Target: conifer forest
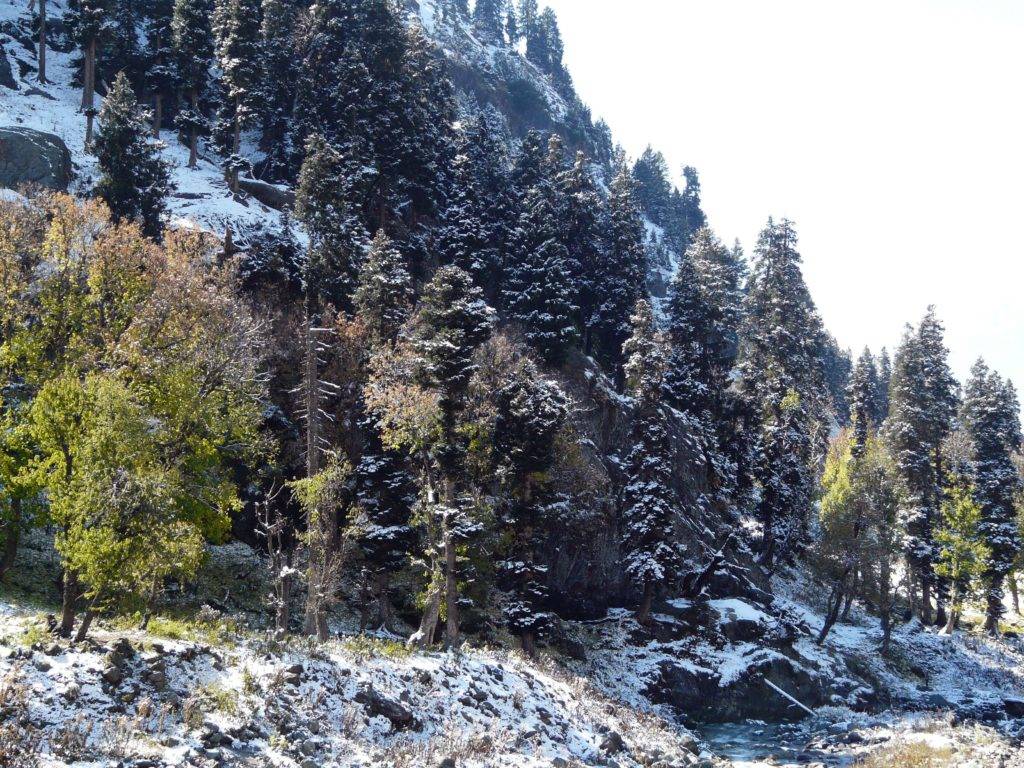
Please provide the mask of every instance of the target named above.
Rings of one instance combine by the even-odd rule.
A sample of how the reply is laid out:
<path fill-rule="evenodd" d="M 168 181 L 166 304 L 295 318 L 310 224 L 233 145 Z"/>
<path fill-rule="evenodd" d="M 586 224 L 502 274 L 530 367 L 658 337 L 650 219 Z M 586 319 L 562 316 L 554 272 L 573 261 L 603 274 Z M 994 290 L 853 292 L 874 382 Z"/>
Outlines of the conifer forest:
<path fill-rule="evenodd" d="M 847 350 L 826 328 L 804 276 L 798 223 L 766 212 L 756 243 L 724 242 L 705 213 L 697 168 L 674 169 L 654 146 L 632 157 L 576 93 L 557 13 L 534 0 L 0 0 L 0 766 L 338 768 L 837 766 L 1024 766 L 1024 638 L 1017 577 L 1024 569 L 1024 460 L 1019 400 L 1013 382 L 980 357 L 965 377 L 955 376 L 940 307 L 909 307 L 898 346 Z"/>

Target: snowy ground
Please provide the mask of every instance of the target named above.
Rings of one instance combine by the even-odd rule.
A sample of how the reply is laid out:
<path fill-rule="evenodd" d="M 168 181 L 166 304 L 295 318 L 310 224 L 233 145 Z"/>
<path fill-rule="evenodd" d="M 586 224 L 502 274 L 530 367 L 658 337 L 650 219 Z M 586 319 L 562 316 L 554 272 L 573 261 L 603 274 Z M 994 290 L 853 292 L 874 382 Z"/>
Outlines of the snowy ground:
<path fill-rule="evenodd" d="M 154 760 L 154 765 L 195 765 L 360 766 L 443 765 L 448 757 L 461 766 L 522 766 L 620 765 L 688 766 L 701 764 L 696 744 L 685 730 L 602 696 L 585 681 L 545 664 L 535 665 L 511 653 L 481 649 L 458 653 L 410 654 L 393 642 L 350 638 L 312 648 L 297 640 L 284 645 L 264 636 L 233 634 L 214 618 L 189 628 L 197 640 L 169 639 L 158 634 L 100 628 L 90 642 L 69 648 L 45 635 L 36 614 L 0 602 L 0 679 L 23 700 L 21 715 L 41 731 L 43 766 L 101 766 L 126 758 Z"/>

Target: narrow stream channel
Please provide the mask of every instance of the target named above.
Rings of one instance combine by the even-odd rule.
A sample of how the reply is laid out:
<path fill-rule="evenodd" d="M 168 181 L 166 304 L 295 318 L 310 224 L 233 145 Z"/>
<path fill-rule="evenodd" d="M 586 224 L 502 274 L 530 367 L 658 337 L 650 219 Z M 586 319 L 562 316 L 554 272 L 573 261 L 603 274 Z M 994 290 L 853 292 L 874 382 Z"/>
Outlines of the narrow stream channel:
<path fill-rule="evenodd" d="M 852 764 L 853 756 L 843 756 L 806 748 L 813 734 L 808 726 L 800 723 L 765 723 L 757 721 L 738 723 L 707 724 L 696 728 L 715 754 L 732 760 L 738 768 L 804 768 L 817 765 L 845 767 Z"/>

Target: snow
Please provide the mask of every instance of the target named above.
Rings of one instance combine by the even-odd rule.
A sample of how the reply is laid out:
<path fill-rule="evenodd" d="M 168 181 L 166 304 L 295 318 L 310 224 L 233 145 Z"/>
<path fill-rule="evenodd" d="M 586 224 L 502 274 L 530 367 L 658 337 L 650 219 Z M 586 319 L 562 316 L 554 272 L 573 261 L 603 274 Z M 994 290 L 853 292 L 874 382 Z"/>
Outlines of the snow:
<path fill-rule="evenodd" d="M 719 615 L 724 616 L 731 615 L 736 619 L 767 623 L 770 619 L 764 612 L 752 606 L 748 603 L 738 598 L 730 598 L 710 601 L 710 604 Z"/>

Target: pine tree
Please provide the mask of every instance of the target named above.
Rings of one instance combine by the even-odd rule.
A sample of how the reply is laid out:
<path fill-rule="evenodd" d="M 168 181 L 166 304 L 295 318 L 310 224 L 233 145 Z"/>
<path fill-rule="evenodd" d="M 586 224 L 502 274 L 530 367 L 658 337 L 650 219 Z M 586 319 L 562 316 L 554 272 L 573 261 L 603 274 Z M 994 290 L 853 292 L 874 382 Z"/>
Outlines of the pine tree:
<path fill-rule="evenodd" d="M 598 191 L 586 156 L 579 151 L 573 164 L 559 175 L 556 180 L 558 196 L 562 203 L 561 221 L 562 227 L 561 239 L 568 252 L 566 264 L 569 275 L 569 285 L 573 288 L 571 301 L 578 307 L 575 321 L 583 340 L 584 350 L 588 355 L 591 351 L 594 316 L 600 297 L 594 269 L 602 262 L 602 220 L 603 201 Z"/>
<path fill-rule="evenodd" d="M 242 130 L 249 124 L 255 110 L 260 69 L 259 53 L 260 43 L 260 13 L 259 0 L 217 0 L 213 17 L 213 30 L 216 42 L 216 60 L 226 101 L 222 104 L 218 120 L 230 135 L 230 140 L 223 148 L 229 153 L 225 163 L 226 179 L 232 191 L 237 193 L 239 172 L 245 163 L 239 154 Z"/>
<path fill-rule="evenodd" d="M 921 590 L 920 608 L 922 620 L 931 622 L 931 593 L 935 585 L 933 524 L 938 511 L 945 474 L 941 459 L 941 446 L 950 429 L 956 406 L 956 385 L 947 363 L 948 353 L 943 343 L 943 329 L 935 315 L 934 308 L 930 308 L 917 330 L 908 328 L 894 358 L 890 389 L 890 410 L 886 425 L 886 435 L 904 491 L 900 511 L 900 522 L 904 532 L 904 553 Z"/>
<path fill-rule="evenodd" d="M 648 146 L 634 164 L 632 171 L 636 186 L 637 200 L 652 222 L 664 228 L 667 224 L 672 193 L 673 192 L 669 178 L 668 166 L 663 154 Z"/>
<path fill-rule="evenodd" d="M 509 318 L 522 327 L 528 343 L 538 351 L 545 362 L 556 365 L 562 362 L 575 336 L 573 320 L 577 309 L 572 302 L 572 285 L 568 251 L 560 238 L 555 187 L 543 178 L 525 196 L 520 222 L 513 239 L 514 264 L 508 271 L 503 297 Z"/>
<path fill-rule="evenodd" d="M 174 0 L 156 0 L 151 5 L 145 26 L 146 37 L 145 56 L 147 63 L 145 78 L 146 91 L 153 99 L 153 136 L 158 138 L 162 128 L 165 105 L 172 95 L 177 81 L 177 75 L 174 63 L 174 50 L 172 46 L 172 25 Z"/>
<path fill-rule="evenodd" d="M 467 119 L 457 139 L 451 191 L 439 235 L 439 250 L 442 263 L 455 265 L 469 272 L 490 301 L 497 303 L 514 219 L 511 185 L 504 148 L 492 125 L 483 113 L 477 113 Z"/>
<path fill-rule="evenodd" d="M 359 273 L 358 283 L 353 297 L 353 301 L 357 314 L 366 325 L 373 340 L 378 343 L 394 339 L 411 312 L 413 293 L 412 279 L 405 265 L 405 261 L 386 234 L 378 232 L 371 245 L 365 261 Z"/>
<path fill-rule="evenodd" d="M 477 0 L 473 10 L 473 16 L 474 28 L 484 41 L 499 44 L 503 42 L 504 0 Z"/>
<path fill-rule="evenodd" d="M 595 310 L 593 323 L 595 339 L 595 351 L 600 361 L 613 370 L 617 369 L 622 359 L 622 346 L 630 333 L 627 317 L 644 290 L 645 280 L 644 226 L 635 200 L 631 172 L 624 166 L 619 169 L 612 184 L 607 205 L 606 221 L 604 225 L 605 241 L 602 250 L 603 260 L 596 271 L 596 281 L 600 303 Z"/>
<path fill-rule="evenodd" d="M 261 14 L 259 66 L 260 88 L 257 108 L 261 132 L 260 146 L 268 155 L 262 169 L 273 179 L 283 180 L 287 178 L 288 164 L 295 151 L 290 142 L 289 125 L 296 93 L 296 70 L 293 40 L 297 7 L 289 0 L 261 0 Z"/>
<path fill-rule="evenodd" d="M 535 366 L 526 359 L 512 370 L 495 395 L 496 411 L 494 431 L 494 448 L 505 495 L 501 508 L 502 538 L 505 543 L 501 551 L 500 574 L 510 593 L 505 615 L 509 630 L 520 638 L 524 652 L 533 655 L 535 642 L 548 630 L 551 616 L 547 609 L 548 593 L 546 582 L 547 569 L 540 555 L 544 534 L 553 525 L 550 517 L 553 507 L 543 476 L 555 462 L 555 440 L 568 414 L 567 398 L 558 385 L 541 377 Z"/>
<path fill-rule="evenodd" d="M 890 357 L 887 348 L 883 347 L 879 357 L 877 366 L 878 372 L 877 380 L 878 384 L 878 390 L 875 397 L 876 412 L 875 417 L 876 424 L 881 425 L 889 415 L 889 393 L 892 373 Z"/>
<path fill-rule="evenodd" d="M 879 426 L 877 419 L 878 407 L 876 399 L 878 394 L 878 374 L 874 357 L 869 349 L 865 348 L 857 362 L 850 384 L 849 400 L 853 426 L 852 453 L 855 458 L 860 458 L 870 433 Z"/>
<path fill-rule="evenodd" d="M 96 194 L 107 203 L 116 219 L 137 220 L 146 234 L 152 237 L 159 237 L 162 230 L 161 217 L 164 210 L 164 202 L 169 190 L 169 174 L 167 166 L 160 157 L 158 147 L 150 141 L 147 117 L 140 108 L 126 76 L 122 72 L 116 78 L 100 113 L 100 134 L 94 142 L 101 176 L 96 186 Z"/>
<path fill-rule="evenodd" d="M 188 168 L 197 168 L 199 136 L 207 130 L 207 120 L 200 107 L 200 101 L 208 86 L 210 67 L 214 52 L 214 41 L 210 23 L 212 8 L 209 0 L 175 0 L 171 27 L 173 48 L 175 54 L 179 79 L 188 95 L 188 107 L 179 112 L 175 125 L 187 136 L 190 152 Z"/>
<path fill-rule="evenodd" d="M 307 145 L 307 156 L 302 167 L 296 192 L 296 216 L 306 227 L 310 240 L 310 279 L 323 301 L 329 302 L 340 308 L 348 309 L 368 237 L 349 201 L 353 175 L 358 174 L 340 153 L 320 136 L 312 136 Z"/>
<path fill-rule="evenodd" d="M 92 143 L 95 111 L 96 74 L 98 55 L 102 40 L 110 31 L 112 23 L 111 4 L 110 0 L 77 0 L 69 4 L 64 20 L 71 38 L 80 46 L 83 57 L 82 79 L 83 91 L 81 108 L 87 119 L 85 142 L 85 149 L 90 149 Z"/>
<path fill-rule="evenodd" d="M 439 614 L 440 600 L 444 596 L 446 620 L 446 642 L 450 646 L 457 642 L 459 634 L 457 547 L 467 527 L 465 503 L 463 499 L 465 446 L 457 428 L 470 378 L 476 369 L 474 353 L 490 337 L 495 313 L 484 301 L 482 291 L 474 285 L 469 274 L 454 265 L 440 268 L 425 288 L 417 315 L 417 327 L 412 345 L 421 359 L 421 377 L 425 386 L 437 394 L 440 413 L 439 435 L 431 451 L 431 460 L 441 487 L 438 502 L 430 511 L 437 520 L 438 540 L 433 545 L 443 561 L 443 588 L 435 581 L 417 637 L 421 643 L 430 643 Z"/>
<path fill-rule="evenodd" d="M 776 560 L 788 560 L 805 541 L 814 484 L 812 466 L 821 449 L 811 435 L 821 435 L 826 416 L 824 372 L 822 364 L 823 328 L 802 276 L 795 230 L 789 221 L 769 222 L 759 239 L 746 300 L 740 368 L 743 389 L 761 419 L 755 439 L 754 476 L 761 490 L 757 513 L 762 529 L 760 560 L 765 567 L 772 568 Z"/>
<path fill-rule="evenodd" d="M 657 337 L 652 310 L 648 301 L 640 299 L 631 318 L 632 333 L 624 346 L 627 380 L 636 404 L 632 434 L 633 446 L 626 462 L 626 482 L 622 494 L 622 531 L 625 571 L 628 578 L 642 593 L 641 603 L 636 620 L 645 625 L 649 620 L 652 601 L 658 591 L 670 585 L 680 569 L 682 560 L 675 533 L 675 524 L 678 500 L 673 491 L 672 449 L 661 400 L 666 362 L 661 340 Z"/>
<path fill-rule="evenodd" d="M 1015 500 L 1022 487 L 1021 480 L 1012 459 L 1012 454 L 1021 448 L 1021 430 L 1018 401 L 1012 384 L 1004 380 L 979 359 L 972 368 L 964 393 L 961 419 L 971 439 L 972 451 L 970 466 L 974 489 L 974 497 L 980 508 L 979 534 L 988 551 L 982 576 L 985 584 L 986 610 L 985 630 L 996 633 L 1003 610 L 1003 583 L 1022 547 L 1016 523 Z"/>

